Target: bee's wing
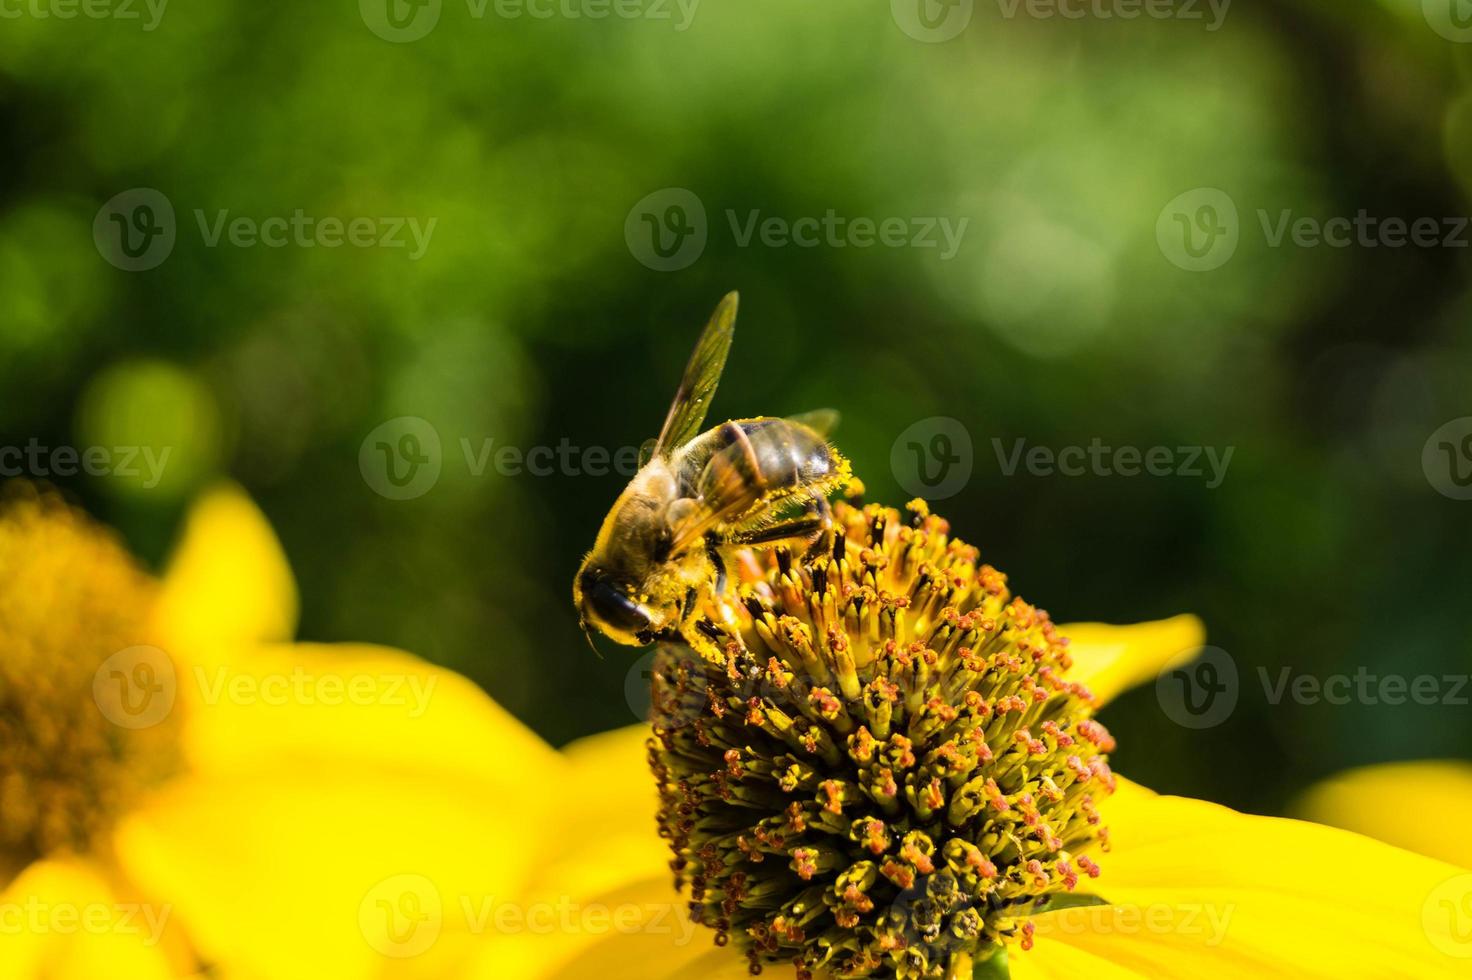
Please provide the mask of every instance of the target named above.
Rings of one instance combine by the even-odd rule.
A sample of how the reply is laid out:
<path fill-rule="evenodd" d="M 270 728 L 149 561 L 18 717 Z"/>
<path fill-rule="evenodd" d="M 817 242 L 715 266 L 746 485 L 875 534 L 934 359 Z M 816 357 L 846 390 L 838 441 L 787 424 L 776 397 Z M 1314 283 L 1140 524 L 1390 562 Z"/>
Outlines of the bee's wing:
<path fill-rule="evenodd" d="M 761 491 L 732 471 L 727 471 L 710 484 L 704 506 L 692 510 L 671 528 L 672 534 L 671 552 L 678 554 L 690 548 L 710 531 L 719 527 L 749 522 L 777 503 L 765 500 Z"/>
<path fill-rule="evenodd" d="M 738 294 L 733 291 L 723 297 L 700 337 L 688 363 L 662 429 L 652 448 L 641 454 L 641 463 L 655 455 L 666 456 L 698 434 L 717 386 L 731 346 L 738 305 Z"/>
<path fill-rule="evenodd" d="M 816 432 L 827 439 L 837 427 L 840 421 L 840 414 L 836 409 L 824 408 L 787 416 L 787 420 L 804 426 Z"/>

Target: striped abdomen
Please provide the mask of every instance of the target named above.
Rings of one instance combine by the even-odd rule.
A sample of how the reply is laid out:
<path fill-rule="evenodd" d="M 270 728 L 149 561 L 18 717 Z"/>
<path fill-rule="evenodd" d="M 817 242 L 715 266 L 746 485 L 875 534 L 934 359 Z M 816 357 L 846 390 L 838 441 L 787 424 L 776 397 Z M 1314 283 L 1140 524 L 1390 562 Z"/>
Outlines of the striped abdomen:
<path fill-rule="evenodd" d="M 702 434 L 685 447 L 676 463 L 681 495 L 698 499 L 730 523 L 758 504 L 778 500 L 804 490 L 823 496 L 843 478 L 843 459 L 817 431 L 795 422 L 777 417 L 729 421 Z"/>

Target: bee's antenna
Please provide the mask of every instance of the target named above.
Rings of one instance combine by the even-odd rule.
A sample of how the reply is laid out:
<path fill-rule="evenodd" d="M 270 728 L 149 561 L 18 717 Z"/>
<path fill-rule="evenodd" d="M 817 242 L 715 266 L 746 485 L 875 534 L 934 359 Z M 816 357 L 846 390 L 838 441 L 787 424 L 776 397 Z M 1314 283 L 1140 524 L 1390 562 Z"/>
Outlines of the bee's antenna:
<path fill-rule="evenodd" d="M 579 626 L 584 633 L 590 647 L 600 660 L 604 659 L 600 650 L 596 645 L 594 638 L 594 631 L 589 625 L 585 619 L 580 619 Z"/>

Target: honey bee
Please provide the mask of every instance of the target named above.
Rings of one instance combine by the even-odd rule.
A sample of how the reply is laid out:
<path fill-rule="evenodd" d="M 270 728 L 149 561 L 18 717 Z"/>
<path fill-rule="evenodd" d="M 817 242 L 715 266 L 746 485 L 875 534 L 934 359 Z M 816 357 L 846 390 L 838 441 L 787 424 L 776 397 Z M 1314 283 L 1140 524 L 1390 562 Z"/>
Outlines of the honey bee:
<path fill-rule="evenodd" d="M 573 596 L 583 630 L 591 637 L 594 629 L 622 645 L 644 646 L 658 639 L 682 638 L 697 650 L 708 644 L 693 627 L 701 601 L 726 591 L 728 558 L 735 549 L 815 543 L 832 522 L 827 496 L 850 481 L 850 464 L 825 438 L 837 420 L 837 413 L 825 410 L 791 418 L 762 417 L 729 421 L 700 432 L 730 350 L 738 304 L 736 292 L 723 297 L 695 347 L 651 454 L 615 502 L 574 579 Z"/>

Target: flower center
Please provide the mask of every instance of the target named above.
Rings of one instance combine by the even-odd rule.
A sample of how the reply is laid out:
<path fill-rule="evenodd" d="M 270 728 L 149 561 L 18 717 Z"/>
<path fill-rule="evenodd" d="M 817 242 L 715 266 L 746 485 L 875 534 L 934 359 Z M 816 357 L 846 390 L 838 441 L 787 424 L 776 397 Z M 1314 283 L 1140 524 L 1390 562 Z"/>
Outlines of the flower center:
<path fill-rule="evenodd" d="M 715 929 L 717 946 L 734 940 L 758 974 L 764 963 L 791 962 L 804 979 L 821 967 L 837 977 L 970 978 L 970 966 L 1014 939 L 1031 946 L 1029 915 L 1100 869 L 1082 852 L 1108 840 L 1095 806 L 1115 785 L 1105 757 L 1115 743 L 1092 715 L 1092 695 L 1067 679 L 1068 650 L 1045 612 L 1009 595 L 1004 575 L 979 561 L 977 550 L 948 536 L 948 525 L 916 501 L 909 522 L 895 509 L 835 505 L 835 533 L 802 558 L 783 551 L 743 555 L 739 602 L 707 608 L 701 629 L 713 642 L 703 656 L 681 646 L 667 646 L 656 661 L 650 758 L 660 793 L 659 827 L 671 846 L 677 887 L 689 888 L 693 918 Z"/>
<path fill-rule="evenodd" d="M 0 867 L 13 867 L 55 852 L 97 850 L 117 817 L 147 788 L 177 769 L 177 713 L 138 729 L 120 724 L 109 700 L 99 695 L 98 674 L 112 655 L 148 643 L 155 584 L 110 534 L 52 494 L 23 485 L 11 485 L 0 502 Z"/>

